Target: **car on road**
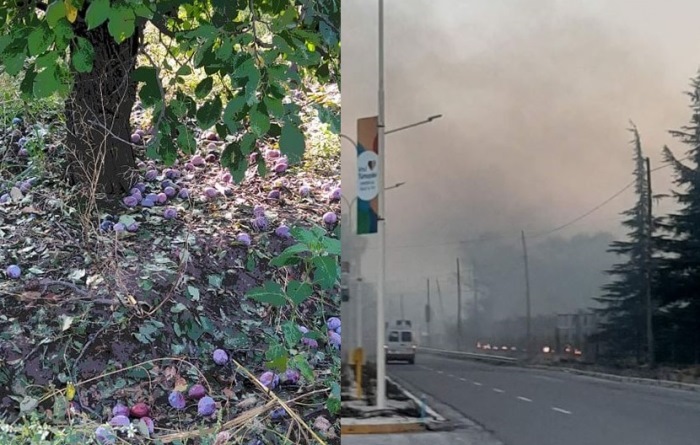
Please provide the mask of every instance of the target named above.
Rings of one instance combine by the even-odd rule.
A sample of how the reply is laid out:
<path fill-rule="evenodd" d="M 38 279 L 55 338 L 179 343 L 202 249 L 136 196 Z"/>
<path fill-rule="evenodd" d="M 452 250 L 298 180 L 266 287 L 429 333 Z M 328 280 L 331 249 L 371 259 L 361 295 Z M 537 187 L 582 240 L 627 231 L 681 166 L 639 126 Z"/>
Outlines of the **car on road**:
<path fill-rule="evenodd" d="M 390 326 L 387 330 L 387 337 L 385 347 L 386 362 L 399 360 L 406 361 L 410 364 L 415 364 L 416 349 L 415 336 L 410 325 L 402 324 Z"/>

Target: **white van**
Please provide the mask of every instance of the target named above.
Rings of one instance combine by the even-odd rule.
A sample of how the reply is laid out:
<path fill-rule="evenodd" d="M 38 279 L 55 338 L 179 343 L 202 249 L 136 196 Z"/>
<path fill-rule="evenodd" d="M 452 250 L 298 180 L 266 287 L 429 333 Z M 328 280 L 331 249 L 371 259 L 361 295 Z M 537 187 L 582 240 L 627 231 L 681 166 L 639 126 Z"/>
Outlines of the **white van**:
<path fill-rule="evenodd" d="M 397 360 L 406 361 L 410 364 L 415 364 L 416 346 L 416 340 L 410 321 L 405 320 L 387 327 L 387 335 L 385 349 L 386 362 Z"/>

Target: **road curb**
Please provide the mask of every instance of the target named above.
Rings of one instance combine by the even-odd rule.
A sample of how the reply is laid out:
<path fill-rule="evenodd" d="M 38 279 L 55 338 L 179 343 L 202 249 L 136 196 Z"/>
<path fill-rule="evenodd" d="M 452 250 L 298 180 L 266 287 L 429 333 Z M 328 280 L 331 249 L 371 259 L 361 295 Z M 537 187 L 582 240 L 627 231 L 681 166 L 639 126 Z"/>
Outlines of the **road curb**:
<path fill-rule="evenodd" d="M 540 365 L 528 365 L 529 368 L 563 372 L 580 375 L 594 377 L 612 381 L 627 383 L 634 383 L 643 384 L 649 386 L 655 386 L 676 389 L 680 389 L 695 392 L 700 392 L 700 385 L 674 381 L 635 377 L 581 370 L 574 368 L 563 368 L 551 367 Z"/>

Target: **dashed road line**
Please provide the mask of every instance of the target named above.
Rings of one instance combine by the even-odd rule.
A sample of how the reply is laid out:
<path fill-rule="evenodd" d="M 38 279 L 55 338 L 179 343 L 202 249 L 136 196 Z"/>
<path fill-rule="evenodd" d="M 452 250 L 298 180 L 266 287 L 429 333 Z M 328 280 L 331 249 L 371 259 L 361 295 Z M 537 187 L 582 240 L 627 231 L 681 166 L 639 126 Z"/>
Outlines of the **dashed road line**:
<path fill-rule="evenodd" d="M 482 383 L 478 382 L 477 383 L 476 381 L 472 383 L 477 386 L 482 386 Z"/>
<path fill-rule="evenodd" d="M 468 380 L 465 378 L 460 378 L 460 380 L 465 382 Z"/>
<path fill-rule="evenodd" d="M 504 393 L 505 391 L 501 389 L 497 388 L 493 388 L 493 391 L 499 393 Z"/>
<path fill-rule="evenodd" d="M 519 396 L 516 398 L 522 401 L 528 402 L 532 402 L 532 400 L 528 398 L 520 396 Z"/>
<path fill-rule="evenodd" d="M 555 407 L 552 407 L 552 410 L 565 414 L 572 414 L 572 412 L 559 408 Z"/>
<path fill-rule="evenodd" d="M 444 374 L 444 372 L 440 370 L 436 371 L 440 374 Z"/>

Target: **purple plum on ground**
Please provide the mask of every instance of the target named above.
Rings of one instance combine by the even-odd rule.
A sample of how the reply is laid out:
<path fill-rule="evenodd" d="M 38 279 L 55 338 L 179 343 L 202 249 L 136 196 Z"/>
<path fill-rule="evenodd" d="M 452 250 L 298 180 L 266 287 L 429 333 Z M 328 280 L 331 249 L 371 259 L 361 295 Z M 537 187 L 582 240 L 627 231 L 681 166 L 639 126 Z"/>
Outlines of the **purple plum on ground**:
<path fill-rule="evenodd" d="M 210 131 L 206 131 L 203 135 L 202 138 L 206 140 L 213 141 L 218 141 L 219 139 L 218 135 L 214 132 Z"/>
<path fill-rule="evenodd" d="M 18 117 L 16 117 L 12 119 L 12 124 L 16 126 L 21 125 L 22 121 L 22 118 Z"/>
<path fill-rule="evenodd" d="M 335 187 L 328 195 L 328 199 L 331 201 L 339 201 L 341 198 L 341 188 L 339 187 Z"/>
<path fill-rule="evenodd" d="M 121 403 L 117 403 L 113 408 L 112 410 L 113 416 L 123 415 L 124 416 L 128 416 L 129 414 L 129 408 Z"/>
<path fill-rule="evenodd" d="M 203 159 L 201 155 L 196 155 L 194 156 L 193 156 L 190 162 L 195 166 L 197 167 L 199 166 L 203 166 L 205 163 L 204 157 Z"/>
<path fill-rule="evenodd" d="M 149 208 L 154 206 L 155 204 L 154 200 L 150 198 L 148 196 L 144 198 L 143 199 L 140 204 L 141 204 L 141 206 Z"/>
<path fill-rule="evenodd" d="M 161 182 L 161 189 L 164 189 L 168 187 L 174 187 L 175 185 L 171 180 L 167 179 L 165 179 L 165 180 Z"/>
<path fill-rule="evenodd" d="M 252 164 L 256 163 L 258 158 L 258 153 L 256 152 L 254 152 L 249 155 L 249 163 Z"/>
<path fill-rule="evenodd" d="M 337 215 L 333 212 L 326 212 L 323 216 L 323 222 L 328 225 L 334 225 L 337 221 Z"/>
<path fill-rule="evenodd" d="M 231 182 L 232 178 L 232 176 L 229 172 L 225 172 L 221 177 L 222 182 L 227 183 Z"/>
<path fill-rule="evenodd" d="M 275 159 L 280 157 L 280 151 L 275 149 L 268 149 L 265 154 L 267 159 L 272 160 L 270 159 Z"/>
<path fill-rule="evenodd" d="M 145 403 L 141 402 L 140 402 L 131 407 L 130 412 L 131 417 L 140 418 L 148 416 L 150 412 L 150 408 Z"/>
<path fill-rule="evenodd" d="M 198 400 L 205 396 L 206 394 L 206 390 L 203 385 L 199 384 L 195 384 L 190 388 L 188 392 L 188 396 L 193 399 Z"/>
<path fill-rule="evenodd" d="M 267 229 L 268 225 L 268 222 L 265 216 L 258 216 L 252 220 L 252 224 L 253 228 L 259 231 L 263 231 Z"/>
<path fill-rule="evenodd" d="M 178 391 L 172 391 L 168 397 L 168 401 L 170 406 L 178 410 L 181 410 L 185 408 L 186 404 L 184 395 Z"/>
<path fill-rule="evenodd" d="M 28 157 L 29 153 L 27 149 L 25 148 L 21 148 L 18 152 L 18 156 L 23 157 Z"/>
<path fill-rule="evenodd" d="M 99 228 L 104 232 L 108 232 L 112 230 L 114 223 L 111 221 L 106 220 L 102 222 L 101 221 Z"/>
<path fill-rule="evenodd" d="M 114 427 L 122 427 L 129 426 L 130 422 L 130 418 L 124 415 L 116 415 L 110 419 L 109 424 Z"/>
<path fill-rule="evenodd" d="M 133 233 L 137 232 L 139 228 L 139 223 L 136 223 L 136 222 L 127 226 L 126 229 L 128 232 Z"/>
<path fill-rule="evenodd" d="M 157 170 L 151 169 L 146 172 L 144 178 L 148 181 L 153 181 L 157 179 L 158 175 L 158 174 Z"/>
<path fill-rule="evenodd" d="M 253 209 L 253 213 L 254 217 L 264 216 L 265 214 L 265 208 L 263 205 L 257 204 Z"/>
<path fill-rule="evenodd" d="M 181 174 L 179 170 L 175 169 L 167 169 L 165 173 L 165 176 L 170 179 L 175 179 L 179 178 Z"/>
<path fill-rule="evenodd" d="M 168 198 L 171 198 L 177 195 L 177 191 L 171 186 L 167 186 L 169 187 L 165 187 L 165 188 L 163 191 Z"/>
<path fill-rule="evenodd" d="M 131 135 L 131 141 L 133 144 L 137 144 L 141 142 L 142 138 L 140 134 L 136 133 L 135 133 Z"/>
<path fill-rule="evenodd" d="M 218 145 L 216 143 L 212 142 L 207 145 L 207 149 L 211 151 L 216 150 L 218 149 Z"/>
<path fill-rule="evenodd" d="M 228 358 L 229 359 L 227 354 L 224 350 L 220 349 L 216 349 L 213 353 L 213 359 L 216 364 L 220 365 L 224 365 L 228 362 Z"/>
<path fill-rule="evenodd" d="M 278 237 L 283 238 L 290 238 L 291 236 L 289 227 L 285 225 L 281 225 L 275 229 L 275 233 Z"/>
<path fill-rule="evenodd" d="M 278 408 L 280 409 L 276 409 L 271 412 L 270 416 L 272 420 L 278 420 L 284 418 L 287 414 L 286 410 L 283 408 Z"/>
<path fill-rule="evenodd" d="M 133 207 L 137 205 L 138 203 L 138 199 L 135 197 L 131 195 L 124 198 L 123 199 L 123 203 L 128 207 Z"/>
<path fill-rule="evenodd" d="M 268 199 L 273 199 L 275 200 L 280 199 L 280 191 L 278 190 L 271 190 L 268 194 Z"/>
<path fill-rule="evenodd" d="M 6 268 L 6 273 L 8 277 L 14 279 L 18 279 L 21 275 L 21 270 L 19 266 L 15 265 L 11 265 Z"/>
<path fill-rule="evenodd" d="M 19 188 L 21 192 L 26 194 L 26 193 L 30 191 L 31 187 L 31 185 L 29 182 L 25 181 L 21 183 Z"/>
<path fill-rule="evenodd" d="M 103 426 L 98 426 L 95 431 L 95 437 L 99 445 L 114 445 L 116 442 L 116 436 L 113 431 Z"/>
<path fill-rule="evenodd" d="M 146 165 L 144 162 L 140 161 L 136 164 L 136 165 L 138 169 L 143 169 L 147 166 Z"/>
<path fill-rule="evenodd" d="M 204 192 L 205 196 L 209 198 L 213 198 L 217 196 L 219 194 L 218 190 L 213 187 L 206 187 L 204 190 Z"/>
<path fill-rule="evenodd" d="M 274 171 L 277 173 L 283 173 L 287 170 L 288 166 L 287 163 L 283 162 L 279 162 L 275 164 Z"/>
<path fill-rule="evenodd" d="M 194 170 L 195 168 L 194 164 L 191 162 L 189 162 L 184 165 L 185 170 L 190 171 Z"/>
<path fill-rule="evenodd" d="M 282 379 L 284 383 L 296 384 L 299 381 L 300 377 L 300 372 L 294 369 L 287 369 L 283 375 L 282 374 Z"/>
<path fill-rule="evenodd" d="M 213 414 L 216 410 L 216 404 L 214 400 L 209 396 L 205 396 L 199 400 L 198 405 L 198 414 L 201 416 L 208 416 Z"/>
<path fill-rule="evenodd" d="M 304 337 L 303 336 L 302 341 L 303 344 L 312 348 L 318 348 L 318 342 L 314 339 Z"/>
<path fill-rule="evenodd" d="M 216 155 L 212 154 L 209 154 L 205 156 L 205 161 L 208 163 L 212 163 L 216 162 L 217 158 Z"/>
<path fill-rule="evenodd" d="M 153 420 L 149 417 L 144 417 L 140 419 L 145 423 L 148 430 L 149 434 L 153 434 L 154 432 L 154 424 Z"/>
<path fill-rule="evenodd" d="M 251 244 L 251 240 L 250 236 L 246 233 L 241 233 L 237 235 L 237 241 L 247 246 L 250 246 Z"/>
<path fill-rule="evenodd" d="M 279 383 L 279 376 L 271 371 L 265 371 L 259 378 L 260 382 L 266 387 L 270 389 L 274 389 Z"/>
<path fill-rule="evenodd" d="M 340 335 L 341 335 L 341 326 L 338 326 L 335 330 L 336 333 Z"/>
<path fill-rule="evenodd" d="M 134 132 L 142 137 L 146 135 L 146 132 L 142 129 L 138 129 Z"/>
<path fill-rule="evenodd" d="M 164 204 L 167 202 L 168 196 L 164 193 L 162 192 L 157 194 L 157 198 L 156 203 L 160 204 Z"/>
<path fill-rule="evenodd" d="M 170 207 L 165 209 L 163 213 L 163 217 L 168 220 L 175 219 L 177 216 L 177 210 L 174 208 Z"/>
<path fill-rule="evenodd" d="M 115 223 L 113 227 L 114 232 L 120 233 L 125 231 L 126 229 L 125 225 L 122 223 Z"/>
<path fill-rule="evenodd" d="M 341 326 L 341 320 L 337 317 L 331 317 L 327 320 L 326 324 L 329 330 L 334 330 Z"/>
<path fill-rule="evenodd" d="M 304 197 L 310 196 L 309 195 L 311 191 L 311 187 L 309 185 L 303 184 L 299 189 L 299 194 Z"/>
<path fill-rule="evenodd" d="M 138 189 L 141 193 L 145 193 L 146 191 L 146 184 L 140 182 L 136 184 L 135 183 L 134 188 Z"/>
<path fill-rule="evenodd" d="M 340 349 L 341 345 L 341 337 L 338 333 L 333 331 L 329 331 L 329 343 L 336 349 Z"/>
<path fill-rule="evenodd" d="M 3 204 L 11 202 L 11 200 L 12 200 L 10 195 L 6 193 L 1 196 L 0 197 L 0 204 Z"/>
<path fill-rule="evenodd" d="M 182 188 L 178 194 L 179 198 L 184 199 L 188 199 L 189 197 L 189 190 L 186 188 Z"/>
<path fill-rule="evenodd" d="M 138 190 L 134 190 L 136 191 L 130 195 L 135 198 L 138 201 L 136 202 L 141 202 L 143 198 L 142 194 Z"/>
<path fill-rule="evenodd" d="M 139 194 L 141 194 L 143 192 L 140 188 L 134 187 L 132 188 L 131 189 L 129 193 L 132 195 Z"/>

